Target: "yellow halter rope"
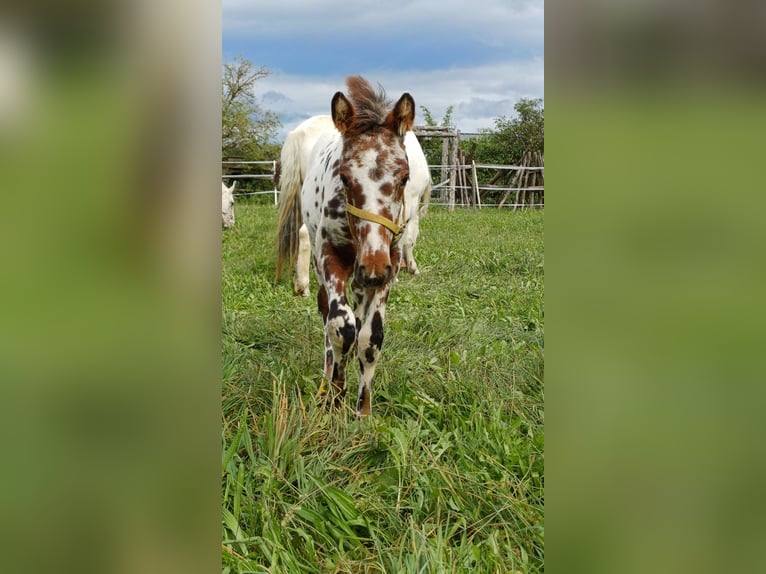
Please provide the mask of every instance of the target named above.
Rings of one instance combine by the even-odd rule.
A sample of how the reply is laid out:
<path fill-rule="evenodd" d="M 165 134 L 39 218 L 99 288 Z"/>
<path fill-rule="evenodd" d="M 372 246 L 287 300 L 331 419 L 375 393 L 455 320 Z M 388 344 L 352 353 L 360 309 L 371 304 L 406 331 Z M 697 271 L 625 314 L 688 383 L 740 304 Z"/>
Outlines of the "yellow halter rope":
<path fill-rule="evenodd" d="M 381 225 L 390 230 L 394 236 L 394 241 L 397 241 L 403 230 L 404 226 L 403 222 L 405 210 L 405 197 L 403 194 L 402 199 L 402 205 L 398 224 L 387 218 L 358 208 L 352 205 L 347 200 L 346 205 L 347 218 L 349 213 L 350 214 L 364 220 L 370 221 Z"/>

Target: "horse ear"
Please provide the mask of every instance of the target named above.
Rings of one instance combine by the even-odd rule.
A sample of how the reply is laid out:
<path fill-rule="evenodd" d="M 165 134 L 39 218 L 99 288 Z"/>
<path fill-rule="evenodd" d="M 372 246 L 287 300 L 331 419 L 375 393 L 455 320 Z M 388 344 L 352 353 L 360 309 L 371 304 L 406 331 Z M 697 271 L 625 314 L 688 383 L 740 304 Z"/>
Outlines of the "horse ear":
<path fill-rule="evenodd" d="M 234 180 L 234 181 L 231 186 L 231 188 L 230 188 L 232 192 L 235 190 L 237 184 L 237 180 Z"/>
<path fill-rule="evenodd" d="M 332 99 L 331 109 L 332 111 L 332 118 L 336 128 L 343 135 L 349 127 L 354 116 L 354 111 L 350 101 L 346 98 L 342 92 L 338 91 Z"/>
<path fill-rule="evenodd" d="M 402 138 L 413 126 L 415 114 L 415 105 L 414 100 L 409 93 L 404 93 L 386 118 L 386 124 Z"/>

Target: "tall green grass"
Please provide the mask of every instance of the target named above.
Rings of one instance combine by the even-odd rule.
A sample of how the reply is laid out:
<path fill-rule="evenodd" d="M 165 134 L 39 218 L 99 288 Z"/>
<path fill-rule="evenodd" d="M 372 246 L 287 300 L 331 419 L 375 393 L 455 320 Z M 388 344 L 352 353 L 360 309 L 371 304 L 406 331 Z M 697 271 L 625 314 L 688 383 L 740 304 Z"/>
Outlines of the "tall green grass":
<path fill-rule="evenodd" d="M 452 573 L 542 572 L 544 568 L 544 412 L 543 211 L 448 211 L 433 206 L 423 221 L 416 255 L 422 274 L 417 277 L 402 273 L 389 298 L 382 355 L 373 384 L 372 417 L 361 421 L 352 416 L 358 372 L 350 366 L 347 408 L 330 414 L 314 402 L 323 369 L 322 326 L 315 302 L 316 282 L 312 276 L 312 298 L 293 297 L 291 278 L 274 285 L 275 207 L 244 202 L 236 204 L 237 227 L 225 231 L 223 241 L 223 366 L 222 411 L 223 571 L 286 573 L 319 572 Z"/>

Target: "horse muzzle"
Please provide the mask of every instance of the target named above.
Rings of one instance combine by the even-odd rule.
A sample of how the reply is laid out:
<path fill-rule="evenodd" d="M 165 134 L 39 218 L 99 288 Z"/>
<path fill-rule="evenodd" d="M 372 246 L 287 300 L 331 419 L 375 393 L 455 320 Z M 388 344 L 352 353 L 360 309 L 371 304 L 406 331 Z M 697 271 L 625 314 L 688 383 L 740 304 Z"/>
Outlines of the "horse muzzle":
<path fill-rule="evenodd" d="M 356 265 L 354 275 L 355 279 L 359 285 L 367 289 L 377 289 L 387 284 L 393 278 L 393 266 L 389 263 L 378 268 L 361 265 Z"/>

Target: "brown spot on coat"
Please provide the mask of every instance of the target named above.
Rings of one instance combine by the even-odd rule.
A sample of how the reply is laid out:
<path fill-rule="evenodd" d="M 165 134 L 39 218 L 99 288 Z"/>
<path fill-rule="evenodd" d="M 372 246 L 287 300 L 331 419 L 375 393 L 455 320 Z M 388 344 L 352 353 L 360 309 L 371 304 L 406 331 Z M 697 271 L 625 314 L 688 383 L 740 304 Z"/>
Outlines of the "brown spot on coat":
<path fill-rule="evenodd" d="M 375 311 L 372 319 L 371 326 L 370 345 L 375 347 L 380 351 L 382 347 L 384 337 L 382 317 L 379 311 Z"/>
<path fill-rule="evenodd" d="M 317 303 L 318 309 L 323 319 L 323 323 L 327 321 L 328 311 L 329 309 L 327 292 L 324 286 L 325 285 L 321 285 L 317 293 Z"/>
<path fill-rule="evenodd" d="M 379 165 L 369 169 L 369 177 L 374 181 L 378 181 L 383 178 L 385 174 Z"/>

